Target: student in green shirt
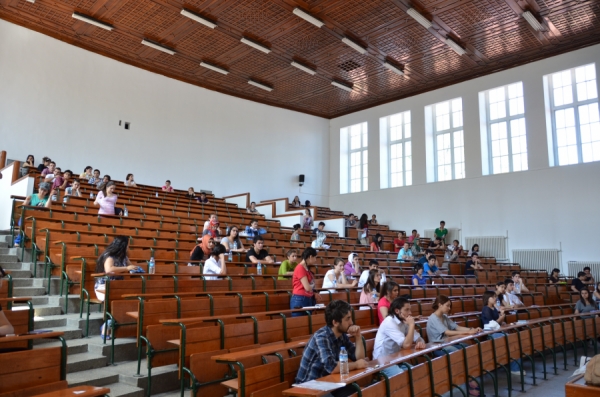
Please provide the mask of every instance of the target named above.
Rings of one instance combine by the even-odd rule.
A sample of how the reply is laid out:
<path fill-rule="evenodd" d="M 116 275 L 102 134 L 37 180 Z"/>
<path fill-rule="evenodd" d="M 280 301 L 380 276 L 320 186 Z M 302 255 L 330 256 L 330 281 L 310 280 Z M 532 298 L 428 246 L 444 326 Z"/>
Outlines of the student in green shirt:
<path fill-rule="evenodd" d="M 445 238 L 448 233 L 448 231 L 445 227 L 445 222 L 443 221 L 440 222 L 440 227 L 435 229 L 435 236 L 440 238 L 445 244 Z"/>
<path fill-rule="evenodd" d="M 285 280 L 286 278 L 281 276 L 292 276 L 295 268 L 297 265 L 297 251 L 294 249 L 290 249 L 286 254 L 287 259 L 282 262 L 280 266 L 278 274 L 279 274 L 279 280 Z"/>

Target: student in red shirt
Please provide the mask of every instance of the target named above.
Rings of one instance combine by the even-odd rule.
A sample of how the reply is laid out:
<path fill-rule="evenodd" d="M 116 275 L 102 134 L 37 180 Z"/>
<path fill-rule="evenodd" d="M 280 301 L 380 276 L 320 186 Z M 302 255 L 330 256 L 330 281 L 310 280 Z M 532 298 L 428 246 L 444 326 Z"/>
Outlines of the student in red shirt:
<path fill-rule="evenodd" d="M 404 246 L 405 238 L 406 238 L 405 233 L 401 232 L 398 233 L 398 238 L 394 239 L 393 244 L 394 242 L 394 252 L 399 252 L 402 247 Z"/>
<path fill-rule="evenodd" d="M 388 314 L 389 309 L 394 299 L 398 297 L 399 291 L 399 287 L 397 283 L 393 281 L 387 281 L 381 289 L 380 298 L 378 302 L 377 309 L 379 324 L 381 324 Z"/>
<path fill-rule="evenodd" d="M 315 281 L 314 276 L 308 267 L 316 264 L 317 252 L 313 247 L 307 247 L 302 254 L 302 261 L 295 267 L 292 280 L 293 294 L 290 301 L 290 308 L 295 309 L 315 305 L 317 300 L 322 301 L 318 293 L 315 297 L 314 291 L 315 287 Z M 291 314 L 294 317 L 306 315 L 304 312 L 295 312 Z"/>

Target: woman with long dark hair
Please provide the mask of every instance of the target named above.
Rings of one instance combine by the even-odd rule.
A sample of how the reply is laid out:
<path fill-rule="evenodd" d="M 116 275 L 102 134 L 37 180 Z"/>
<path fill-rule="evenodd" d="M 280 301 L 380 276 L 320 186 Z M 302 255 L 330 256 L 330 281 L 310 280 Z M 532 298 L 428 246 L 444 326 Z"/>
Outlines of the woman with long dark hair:
<path fill-rule="evenodd" d="M 371 252 L 378 252 L 382 250 L 383 242 L 383 236 L 379 233 L 377 233 L 374 237 L 373 235 L 372 241 L 370 245 L 370 248 Z"/>
<path fill-rule="evenodd" d="M 576 302 L 575 314 L 579 314 L 591 312 L 596 310 L 596 307 L 590 296 L 590 294 L 587 288 L 583 288 L 585 289 L 580 290 L 580 299 Z M 591 318 L 594 316 L 582 316 L 581 318 L 585 319 L 587 318 Z"/>
<path fill-rule="evenodd" d="M 27 158 L 26 161 L 21 164 L 20 175 L 20 177 L 27 175 L 32 169 L 36 169 L 35 163 L 34 156 L 30 154 Z"/>
<path fill-rule="evenodd" d="M 555 284 L 559 282 L 559 279 L 560 269 L 556 268 L 555 267 L 552 271 L 550 276 L 549 277 L 549 282 Z"/>
<path fill-rule="evenodd" d="M 392 281 L 386 281 L 381 289 L 380 297 L 378 302 L 377 309 L 378 319 L 380 324 L 388 314 L 389 308 L 394 299 L 398 296 L 399 292 L 399 286 L 396 282 Z"/>
<path fill-rule="evenodd" d="M 118 215 L 115 211 L 115 207 L 118 197 L 114 192 L 117 184 L 113 181 L 109 181 L 98 186 L 100 191 L 96 197 L 94 204 L 95 205 L 100 207 L 97 215 Z"/>
<path fill-rule="evenodd" d="M 378 301 L 380 293 L 381 279 L 381 275 L 378 269 L 371 269 L 369 273 L 367 281 L 363 287 L 360 297 L 359 302 L 361 304 L 367 304 L 373 308 Z"/>
<path fill-rule="evenodd" d="M 137 185 L 134 180 L 134 175 L 130 173 L 126 176 L 125 180 L 124 185 L 130 187 L 137 187 Z"/>
<path fill-rule="evenodd" d="M 223 237 L 220 242 L 225 248 L 227 252 L 245 252 L 248 250 L 244 248 L 244 246 L 239 236 L 239 230 L 237 226 L 232 226 L 229 230 L 228 236 Z"/>
<path fill-rule="evenodd" d="M 357 233 L 358 231 L 358 239 L 361 245 L 368 245 L 368 229 L 369 225 L 368 221 L 368 217 L 366 213 L 363 213 L 360 218 L 356 225 Z"/>

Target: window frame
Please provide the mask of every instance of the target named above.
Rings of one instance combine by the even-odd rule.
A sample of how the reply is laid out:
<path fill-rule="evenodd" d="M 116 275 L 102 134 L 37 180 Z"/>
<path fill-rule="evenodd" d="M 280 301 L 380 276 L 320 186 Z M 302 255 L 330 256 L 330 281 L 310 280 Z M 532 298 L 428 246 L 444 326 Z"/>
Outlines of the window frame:
<path fill-rule="evenodd" d="M 388 165 L 389 169 L 388 176 L 388 187 L 393 188 L 411 186 L 412 184 L 412 154 L 413 150 L 412 145 L 412 117 L 410 109 L 401 112 L 386 116 L 387 122 L 387 141 Z M 402 145 L 402 171 L 394 174 L 401 174 L 402 184 L 395 187 L 392 182 L 392 161 L 394 160 L 392 157 L 392 145 Z M 392 134 L 391 117 L 401 115 L 402 121 L 400 125 L 401 129 L 401 139 L 392 140 Z M 406 143 L 410 143 L 411 149 L 410 160 L 407 160 L 406 149 Z M 410 138 L 405 138 L 407 124 L 410 124 Z M 407 184 L 407 173 L 410 172 L 410 183 Z M 409 123 L 405 123 L 405 118 L 408 113 Z M 407 165 L 410 161 L 410 170 L 407 171 Z"/>
<path fill-rule="evenodd" d="M 346 127 L 347 131 L 348 163 L 348 193 L 360 193 L 368 190 L 368 122 L 362 122 Z M 361 143 L 360 148 L 352 149 L 352 132 L 351 134 L 352 127 L 360 126 L 361 129 L 360 134 L 360 139 Z M 360 153 L 359 178 L 352 179 L 352 155 L 356 153 Z M 360 189 L 357 191 L 352 191 L 352 182 L 358 179 L 360 182 Z"/>
<path fill-rule="evenodd" d="M 434 162 L 434 182 L 443 182 L 466 178 L 466 159 L 464 153 L 464 110 L 462 97 L 456 97 L 430 105 L 432 114 L 432 130 Z M 451 179 L 440 181 L 438 173 L 438 165 L 439 161 L 438 156 L 438 135 L 450 134 L 451 175 L 452 175 Z M 463 143 L 462 147 L 463 153 L 463 178 L 456 178 L 455 146 L 454 141 L 454 133 L 458 131 L 462 131 L 463 137 Z M 437 129 L 437 106 L 445 102 L 449 102 L 449 110 L 450 126 L 447 130 L 439 131 Z M 458 99 L 461 101 L 461 127 L 452 127 L 453 123 L 453 107 L 452 102 Z"/>
<path fill-rule="evenodd" d="M 561 166 L 580 164 L 584 164 L 583 155 L 580 123 L 579 108 L 590 104 L 596 103 L 600 111 L 599 93 L 598 86 L 598 71 L 596 66 L 596 62 L 586 63 L 586 64 L 554 72 L 544 76 L 546 81 L 547 95 L 551 127 L 552 147 L 554 163 L 550 165 Z M 573 164 L 560 164 L 559 157 L 559 152 L 556 119 L 556 112 L 562 110 L 568 109 L 573 108 L 575 124 L 575 129 L 577 153 L 578 161 Z M 579 101 L 577 91 L 576 70 L 580 68 L 584 68 L 590 65 L 593 65 L 595 72 L 596 94 L 596 98 Z M 560 73 L 566 72 L 570 72 L 571 78 L 571 88 L 573 101 L 569 104 L 555 105 L 553 75 Z"/>

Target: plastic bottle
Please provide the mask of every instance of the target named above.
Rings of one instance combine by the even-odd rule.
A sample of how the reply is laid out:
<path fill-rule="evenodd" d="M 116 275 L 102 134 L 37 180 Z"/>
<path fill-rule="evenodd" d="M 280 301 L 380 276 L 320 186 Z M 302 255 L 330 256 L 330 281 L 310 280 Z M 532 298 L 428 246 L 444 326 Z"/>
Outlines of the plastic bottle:
<path fill-rule="evenodd" d="M 230 231 L 230 227 L 228 225 L 226 229 L 226 234 L 224 235 L 229 236 Z"/>
<path fill-rule="evenodd" d="M 386 281 L 386 277 L 385 273 L 382 273 L 381 276 L 380 280 L 380 284 L 383 285 Z"/>
<path fill-rule="evenodd" d="M 90 192 L 90 198 L 93 199 L 94 199 L 94 195 L 93 192 Z"/>
<path fill-rule="evenodd" d="M 347 352 L 344 346 L 342 346 L 340 351 L 339 360 L 339 365 L 340 375 L 343 377 L 348 375 L 349 373 L 348 353 Z"/>
<path fill-rule="evenodd" d="M 262 275 L 262 266 L 260 262 L 258 262 L 257 267 L 257 273 L 258 275 Z"/>
<path fill-rule="evenodd" d="M 498 310 L 500 309 L 501 305 L 500 299 L 497 299 L 496 304 Z"/>
<path fill-rule="evenodd" d="M 159 197 L 159 193 L 157 191 L 155 196 L 156 196 L 157 199 Z"/>
<path fill-rule="evenodd" d="M 234 241 L 233 244 L 233 250 L 236 250 L 238 248 L 237 241 Z"/>
<path fill-rule="evenodd" d="M 149 261 L 148 272 L 150 274 L 155 274 L 155 261 L 153 257 L 151 257 Z"/>
<path fill-rule="evenodd" d="M 230 250 L 228 254 L 228 261 L 231 262 L 232 262 L 233 257 L 232 256 L 232 251 Z"/>
<path fill-rule="evenodd" d="M 126 206 L 127 205 L 124 205 L 124 209 L 123 211 L 124 217 L 128 217 L 128 210 Z"/>

